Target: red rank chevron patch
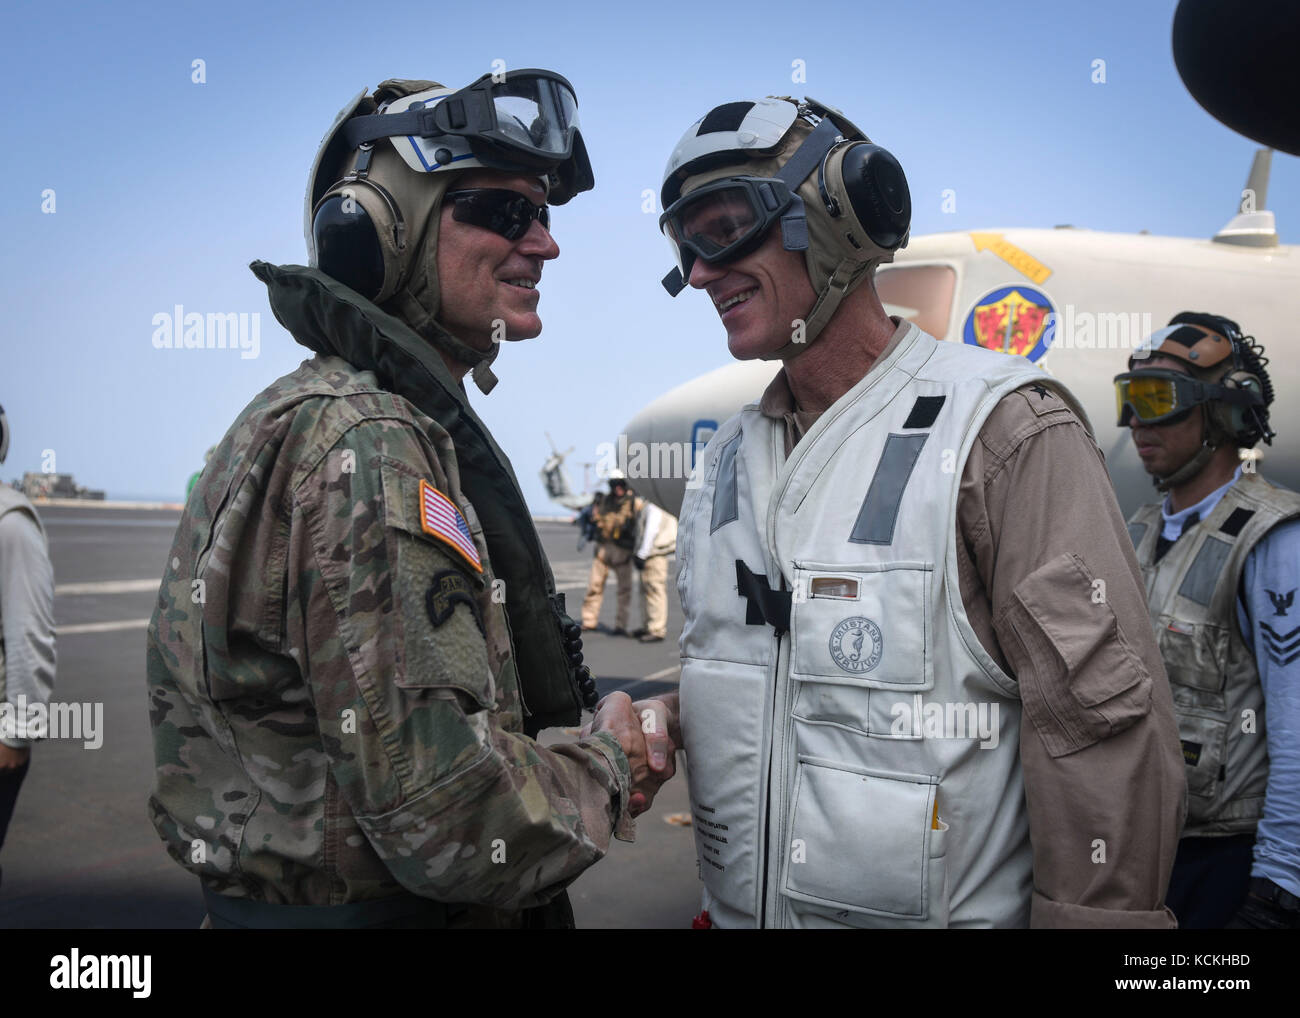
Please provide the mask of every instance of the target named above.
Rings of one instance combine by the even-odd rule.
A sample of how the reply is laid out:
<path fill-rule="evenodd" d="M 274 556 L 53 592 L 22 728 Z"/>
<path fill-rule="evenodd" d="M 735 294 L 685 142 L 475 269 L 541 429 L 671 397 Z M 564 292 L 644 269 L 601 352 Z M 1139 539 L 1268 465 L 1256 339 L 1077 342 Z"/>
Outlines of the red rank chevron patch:
<path fill-rule="evenodd" d="M 423 531 L 452 547 L 479 573 L 483 572 L 481 558 L 475 545 L 468 525 L 456 506 L 444 495 L 422 478 L 420 484 L 420 518 Z"/>

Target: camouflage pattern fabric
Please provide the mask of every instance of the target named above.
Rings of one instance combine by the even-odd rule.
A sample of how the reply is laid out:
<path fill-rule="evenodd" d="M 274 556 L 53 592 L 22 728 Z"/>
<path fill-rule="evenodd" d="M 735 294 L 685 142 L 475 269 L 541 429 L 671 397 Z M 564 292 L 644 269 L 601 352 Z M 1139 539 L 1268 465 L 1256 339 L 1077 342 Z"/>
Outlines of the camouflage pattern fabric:
<path fill-rule="evenodd" d="M 522 713 L 506 618 L 476 515 L 461 493 L 451 439 L 440 426 L 341 358 L 317 356 L 255 397 L 223 439 L 190 496 L 172 547 L 148 637 L 147 670 L 157 772 L 149 812 L 171 855 L 217 893 L 274 903 L 322 906 L 383 898 L 405 891 L 433 899 L 513 911 L 546 903 L 607 850 L 612 833 L 630 841 L 628 762 L 613 737 L 601 732 L 575 745 L 545 748 L 522 734 Z M 422 527 L 421 480 L 459 505 L 484 568 L 480 575 L 463 552 Z"/>
<path fill-rule="evenodd" d="M 635 545 L 637 518 L 644 502 L 627 492 L 620 499 L 606 493 L 593 508 L 592 517 L 600 536 L 600 540 L 621 547 L 629 549 Z"/>

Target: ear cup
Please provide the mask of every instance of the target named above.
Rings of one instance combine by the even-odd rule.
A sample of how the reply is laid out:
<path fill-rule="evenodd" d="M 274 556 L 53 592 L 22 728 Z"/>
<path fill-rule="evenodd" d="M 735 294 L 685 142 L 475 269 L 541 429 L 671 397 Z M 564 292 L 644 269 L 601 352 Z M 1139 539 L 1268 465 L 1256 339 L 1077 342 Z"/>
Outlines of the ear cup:
<path fill-rule="evenodd" d="M 883 251 L 894 252 L 906 242 L 910 226 L 911 208 L 910 191 L 901 165 L 893 155 L 882 147 L 863 142 L 849 144 L 839 160 L 828 159 L 825 168 L 824 190 L 831 200 L 828 204 L 841 206 L 840 212 L 849 211 L 872 243 Z"/>
<path fill-rule="evenodd" d="M 379 302 L 391 295 L 398 282 L 398 265 L 405 240 L 403 219 L 391 195 L 377 183 L 362 178 L 338 183 L 317 204 L 312 226 L 317 268 L 372 301 Z"/>
<path fill-rule="evenodd" d="M 1247 446 L 1255 445 L 1261 435 L 1251 408 L 1220 403 L 1211 404 L 1211 413 L 1214 423 L 1240 444 Z M 1262 395 L 1263 388 L 1258 378 L 1247 372 L 1238 370 L 1230 373 L 1221 380 L 1220 384 L 1231 389 L 1243 389 Z"/>
<path fill-rule="evenodd" d="M 384 261 L 375 226 L 368 213 L 353 199 L 339 194 L 325 199 L 317 209 L 313 222 L 313 234 L 318 265 L 323 272 L 372 301 L 381 291 L 384 283 Z"/>

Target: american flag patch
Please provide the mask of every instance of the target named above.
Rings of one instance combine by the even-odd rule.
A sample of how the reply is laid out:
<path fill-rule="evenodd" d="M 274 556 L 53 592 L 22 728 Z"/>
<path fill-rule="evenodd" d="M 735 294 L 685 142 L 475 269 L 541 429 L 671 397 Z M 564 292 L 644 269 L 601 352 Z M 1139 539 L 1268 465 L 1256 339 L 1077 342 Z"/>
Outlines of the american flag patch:
<path fill-rule="evenodd" d="M 420 517 L 423 531 L 451 546 L 480 574 L 483 570 L 480 556 L 476 548 L 468 525 L 456 506 L 442 493 L 421 478 L 420 485 Z"/>

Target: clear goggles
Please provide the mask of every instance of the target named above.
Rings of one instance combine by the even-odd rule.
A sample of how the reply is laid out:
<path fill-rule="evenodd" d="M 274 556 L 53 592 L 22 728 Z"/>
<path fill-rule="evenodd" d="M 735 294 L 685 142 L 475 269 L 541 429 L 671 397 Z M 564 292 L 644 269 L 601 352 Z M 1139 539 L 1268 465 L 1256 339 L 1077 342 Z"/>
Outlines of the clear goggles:
<path fill-rule="evenodd" d="M 439 138 L 462 137 L 481 164 L 506 170 L 531 169 L 553 171 L 559 176 L 562 200 L 594 186 L 594 178 L 579 129 L 576 94 L 568 80 L 553 71 L 528 69 L 486 75 L 461 90 L 421 102 L 419 95 L 404 111 L 353 118 L 344 125 L 346 140 L 355 147 L 382 137 L 410 136 L 420 150 L 426 167 L 438 166 Z"/>
<path fill-rule="evenodd" d="M 702 186 L 674 202 L 660 217 L 659 225 L 672 247 L 682 281 L 688 280 L 696 257 L 708 263 L 724 263 L 744 256 L 760 244 L 768 231 L 794 202 L 796 197 L 785 182 L 781 179 L 742 176 L 725 178 Z"/>
<path fill-rule="evenodd" d="M 465 136 L 483 144 L 495 146 L 515 157 L 534 157 L 540 166 L 571 158 L 578 127 L 577 100 L 571 85 L 561 75 L 541 70 L 524 70 L 501 75 L 499 81 L 489 74 L 439 102 L 433 109 L 435 120 L 442 133 Z"/>
<path fill-rule="evenodd" d="M 1141 424 L 1173 423 L 1197 405 L 1213 400 L 1241 406 L 1262 405 L 1262 399 L 1256 393 L 1240 389 L 1229 389 L 1219 384 L 1203 382 L 1181 372 L 1164 369 L 1153 368 L 1146 370 L 1121 374 L 1115 377 L 1118 425 L 1125 428 L 1134 417 Z"/>

